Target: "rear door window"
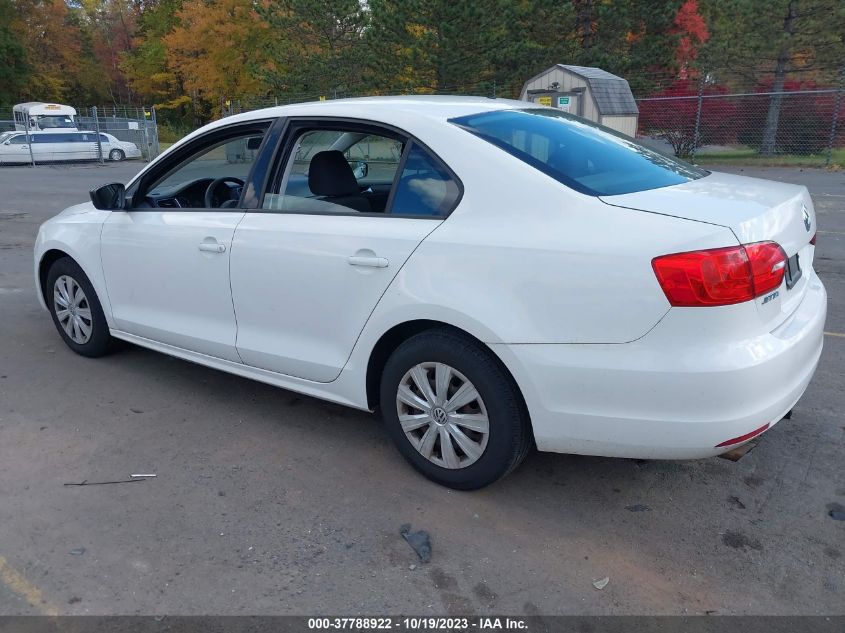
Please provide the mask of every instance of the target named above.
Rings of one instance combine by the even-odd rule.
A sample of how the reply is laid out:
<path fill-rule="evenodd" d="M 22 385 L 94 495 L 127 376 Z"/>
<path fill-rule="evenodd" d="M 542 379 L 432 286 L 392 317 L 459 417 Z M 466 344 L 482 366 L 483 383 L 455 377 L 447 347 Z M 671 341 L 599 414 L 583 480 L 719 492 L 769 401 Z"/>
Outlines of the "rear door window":
<path fill-rule="evenodd" d="M 263 209 L 276 212 L 312 214 L 371 214 L 401 216 L 444 217 L 450 213 L 460 197 L 460 187 L 456 179 L 440 160 L 414 140 L 394 130 L 383 129 L 374 124 L 338 122 L 335 126 L 325 121 L 311 125 L 307 120 L 296 123 L 287 141 L 287 160 L 281 164 L 276 181 L 264 197 Z"/>
<path fill-rule="evenodd" d="M 703 177 L 709 173 L 692 165 L 643 146 L 627 136 L 560 111 L 549 109 L 528 109 L 489 112 L 452 119 L 451 122 L 489 142 L 580 193 L 596 196 L 623 194 L 680 184 Z"/>
<path fill-rule="evenodd" d="M 451 210 L 460 194 L 458 185 L 444 167 L 415 142 L 408 151 L 400 178 L 397 184 L 391 207 L 391 213 L 402 215 L 440 216 L 445 215 Z"/>

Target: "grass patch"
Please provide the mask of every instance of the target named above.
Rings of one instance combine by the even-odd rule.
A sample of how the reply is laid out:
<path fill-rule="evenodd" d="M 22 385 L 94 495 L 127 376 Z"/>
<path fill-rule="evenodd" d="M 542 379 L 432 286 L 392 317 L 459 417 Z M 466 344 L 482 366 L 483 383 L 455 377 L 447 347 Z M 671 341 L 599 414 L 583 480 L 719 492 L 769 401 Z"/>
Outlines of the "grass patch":
<path fill-rule="evenodd" d="M 729 151 L 697 154 L 694 161 L 699 164 L 744 164 L 756 166 L 810 167 L 823 168 L 828 167 L 827 160 L 827 153 L 811 155 L 792 155 L 788 154 L 769 156 L 762 156 L 752 149 L 738 149 Z M 845 148 L 839 148 L 833 150 L 829 167 L 833 169 L 845 169 Z"/>
<path fill-rule="evenodd" d="M 173 144 L 189 133 L 193 131 L 194 128 L 185 125 L 164 123 L 159 123 L 158 128 L 159 138 L 160 144 L 166 143 Z"/>

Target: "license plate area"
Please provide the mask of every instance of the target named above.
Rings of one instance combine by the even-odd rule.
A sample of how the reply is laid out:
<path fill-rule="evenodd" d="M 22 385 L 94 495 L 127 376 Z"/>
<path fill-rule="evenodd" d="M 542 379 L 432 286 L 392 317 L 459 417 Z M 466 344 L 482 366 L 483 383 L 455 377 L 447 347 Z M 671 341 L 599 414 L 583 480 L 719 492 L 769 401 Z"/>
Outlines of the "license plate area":
<path fill-rule="evenodd" d="M 797 253 L 787 259 L 787 262 L 785 276 L 787 290 L 791 290 L 795 286 L 802 276 L 802 272 L 799 261 L 799 254 Z"/>

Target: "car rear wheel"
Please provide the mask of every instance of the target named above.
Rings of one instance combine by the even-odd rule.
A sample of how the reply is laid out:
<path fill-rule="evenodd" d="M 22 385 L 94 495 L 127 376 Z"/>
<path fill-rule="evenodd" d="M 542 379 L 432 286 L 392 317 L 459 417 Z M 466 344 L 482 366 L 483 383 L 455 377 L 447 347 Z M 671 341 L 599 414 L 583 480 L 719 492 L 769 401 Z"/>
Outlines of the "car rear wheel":
<path fill-rule="evenodd" d="M 113 149 L 109 154 L 110 160 L 115 161 L 121 161 L 125 159 L 125 154 L 122 150 L 118 149 Z"/>
<path fill-rule="evenodd" d="M 68 257 L 63 257 L 52 265 L 47 276 L 45 294 L 54 324 L 65 343 L 76 353 L 89 357 L 97 357 L 108 353 L 113 341 L 108 329 L 101 305 L 89 280 L 77 263 Z"/>
<path fill-rule="evenodd" d="M 380 405 L 388 432 L 404 457 L 420 472 L 437 483 L 456 489 L 476 489 L 492 483 L 515 469 L 525 457 L 532 442 L 529 420 L 517 387 L 491 351 L 468 337 L 446 330 L 434 330 L 421 333 L 407 340 L 388 359 L 381 378 Z"/>

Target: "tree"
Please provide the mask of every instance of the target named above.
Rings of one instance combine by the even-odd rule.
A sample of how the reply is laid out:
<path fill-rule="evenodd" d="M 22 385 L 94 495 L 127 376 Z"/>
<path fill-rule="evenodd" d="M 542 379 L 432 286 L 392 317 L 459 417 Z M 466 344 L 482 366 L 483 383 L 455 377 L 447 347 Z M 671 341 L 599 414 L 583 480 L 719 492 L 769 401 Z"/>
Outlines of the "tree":
<path fill-rule="evenodd" d="M 364 59 L 362 48 L 362 36 L 369 23 L 369 14 L 358 0 L 270 0 L 257 8 L 259 15 L 267 24 L 274 36 L 268 40 L 270 61 L 264 74 L 272 89 L 290 92 L 332 96 L 337 94 L 361 89 Z"/>
<path fill-rule="evenodd" d="M 504 3 L 502 14 L 505 27 L 504 41 L 492 51 L 491 58 L 493 77 L 497 84 L 497 94 L 517 98 L 526 79 L 558 63 L 567 63 L 576 59 L 579 42 L 574 29 L 565 27 L 576 23 L 575 3 L 556 0 L 516 0 Z"/>
<path fill-rule="evenodd" d="M 667 76 L 677 78 L 676 52 L 681 35 L 678 31 L 675 22 L 682 0 L 644 0 L 635 3 L 618 0 L 573 0 L 577 17 L 574 27 L 578 43 L 573 62 L 588 66 L 596 66 L 627 78 L 634 93 L 650 94 L 662 86 L 662 80 Z"/>
<path fill-rule="evenodd" d="M 507 26 L 505 20 L 505 3 L 501 0 L 478 0 L 474 2 L 453 2 L 449 0 L 370 0 L 372 26 L 367 32 L 368 68 L 368 79 L 381 90 L 414 92 L 486 92 L 494 77 L 493 62 L 499 52 L 506 47 Z"/>
<path fill-rule="evenodd" d="M 235 96 L 249 96 L 263 93 L 265 89 L 259 78 L 259 69 L 266 63 L 267 24 L 259 19 L 251 0 L 186 0 L 176 15 L 179 24 L 163 38 L 168 65 L 202 116 L 209 116 L 221 98 Z"/>
<path fill-rule="evenodd" d="M 81 0 L 79 13 L 81 17 L 80 29 L 83 33 L 83 58 L 87 59 L 99 69 L 97 76 L 101 91 L 106 93 L 113 103 L 124 103 L 133 101 L 133 96 L 125 74 L 121 66 L 122 58 L 132 51 L 139 20 L 143 6 L 142 0 Z"/>
<path fill-rule="evenodd" d="M 773 0 L 763 11 L 755 0 L 702 0 L 701 9 L 711 25 L 712 36 L 702 51 L 700 63 L 723 82 L 740 80 L 745 86 L 760 84 L 760 76 L 769 77 L 767 83 L 773 93 L 768 104 L 766 122 L 759 149 L 762 154 L 769 155 L 776 151 L 776 142 L 783 99 L 781 94 L 789 76 L 828 84 L 834 82 L 845 58 L 845 3 L 838 0 Z"/>
<path fill-rule="evenodd" d="M 17 102 L 21 89 L 25 86 L 30 69 L 25 58 L 25 48 L 20 34 L 21 26 L 14 6 L 10 0 L 0 0 L 0 104 Z"/>
<path fill-rule="evenodd" d="M 690 69 L 697 57 L 699 48 L 708 40 L 710 35 L 706 22 L 700 13 L 697 0 L 686 0 L 679 9 L 669 32 L 679 36 L 675 56 L 675 60 L 679 70 L 679 79 L 689 79 Z"/>
<path fill-rule="evenodd" d="M 79 76 L 81 47 L 80 42 L 82 35 L 80 29 L 73 21 L 70 10 L 63 0 L 17 0 L 17 11 L 23 27 L 25 57 L 30 69 L 26 84 L 21 90 L 21 98 L 43 100 L 62 100 L 70 96 Z"/>
<path fill-rule="evenodd" d="M 166 109 L 183 110 L 185 103 L 180 97 L 184 92 L 183 88 L 172 68 L 168 67 L 167 49 L 163 38 L 177 25 L 177 15 L 182 7 L 182 0 L 157 0 L 157 2 L 146 2 L 138 20 L 137 33 L 132 43 L 131 49 L 120 56 L 119 66 L 130 88 L 144 100 L 155 104 Z"/>
<path fill-rule="evenodd" d="M 788 80 L 784 83 L 779 112 L 777 130 L 773 146 L 773 152 L 803 155 L 820 153 L 827 147 L 830 139 L 831 124 L 835 109 L 836 94 L 810 92 L 821 88 L 812 82 L 800 82 Z M 738 137 L 740 142 L 751 147 L 761 147 L 769 122 L 767 117 L 750 116 L 743 124 Z M 766 94 L 771 91 L 771 86 L 766 84 L 759 86 L 763 94 L 743 97 L 741 105 L 744 110 L 760 112 L 765 112 L 769 109 L 771 97 Z M 845 112 L 841 107 L 839 111 L 838 129 L 843 130 L 842 126 L 845 121 Z"/>
<path fill-rule="evenodd" d="M 639 101 L 639 128 L 642 133 L 662 139 L 670 144 L 676 156 L 687 157 L 691 155 L 701 146 L 711 144 L 736 143 L 738 130 L 737 107 L 736 102 L 714 96 L 727 92 L 724 87 L 709 86 L 703 91 L 702 106 L 699 116 L 699 99 L 700 83 L 687 80 L 678 80 L 673 85 L 662 91 L 654 99 Z"/>

